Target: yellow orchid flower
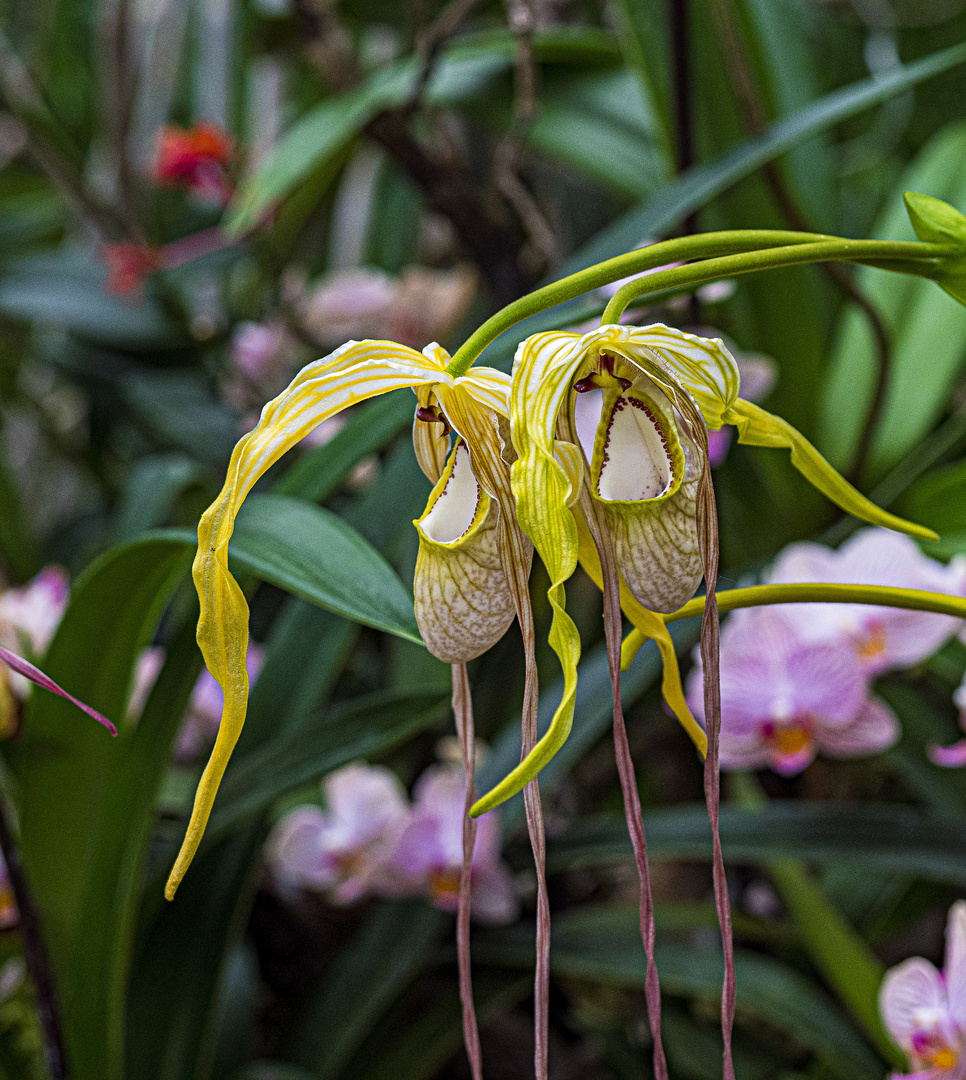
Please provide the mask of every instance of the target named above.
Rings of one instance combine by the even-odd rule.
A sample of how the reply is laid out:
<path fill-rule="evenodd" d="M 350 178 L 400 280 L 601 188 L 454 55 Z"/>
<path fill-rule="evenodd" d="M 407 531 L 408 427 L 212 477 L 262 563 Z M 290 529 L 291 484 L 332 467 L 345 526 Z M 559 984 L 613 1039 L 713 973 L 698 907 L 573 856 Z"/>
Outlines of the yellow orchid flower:
<path fill-rule="evenodd" d="M 703 753 L 704 734 L 687 710 L 669 636 L 660 614 L 677 610 L 695 594 L 702 577 L 696 509 L 698 483 L 707 466 L 706 431 L 730 423 L 738 427 L 740 443 L 790 449 L 792 463 L 809 481 L 843 509 L 867 521 L 931 540 L 936 534 L 879 509 L 837 474 L 806 439 L 786 422 L 739 397 L 739 374 L 734 358 L 720 340 L 703 338 L 659 324 L 643 327 L 609 324 L 582 335 L 569 332 L 538 333 L 518 348 L 511 385 L 511 431 L 517 458 L 511 469 L 519 522 L 544 562 L 551 581 L 548 595 L 554 614 L 549 638 L 564 670 L 564 693 L 548 731 L 525 760 L 473 806 L 473 814 L 483 813 L 515 794 L 550 760 L 568 736 L 573 716 L 580 642 L 576 626 L 566 612 L 564 585 L 580 561 L 599 584 L 601 574 L 594 547 L 578 509 L 568 507 L 573 471 L 562 464 L 562 445 L 580 452 L 588 489 L 609 531 L 621 577 L 623 609 L 642 636 L 655 638 L 665 662 L 664 697 Z"/>
<path fill-rule="evenodd" d="M 362 401 L 402 387 L 414 388 L 417 399 L 414 446 L 420 464 L 434 486 L 424 513 L 415 523 L 421 541 L 414 588 L 417 622 L 429 650 L 442 659 L 454 664 L 475 658 L 503 635 L 515 613 L 514 592 L 525 586 L 532 549 L 520 531 L 513 512 L 509 465 L 503 456 L 508 443 L 509 375 L 481 366 L 455 378 L 445 371 L 451 357 L 435 342 L 420 352 L 389 341 L 350 342 L 326 357 L 305 367 L 285 390 L 264 407 L 259 422 L 235 447 L 222 491 L 200 520 L 193 578 L 202 604 L 197 637 L 208 669 L 224 691 L 224 708 L 217 740 L 198 787 L 186 835 L 165 890 L 171 900 L 199 846 L 220 783 L 245 720 L 249 687 L 246 662 L 249 606 L 228 567 L 228 546 L 237 512 L 255 483 L 283 454 L 328 417 Z M 449 431 L 457 437 L 450 451 Z"/>

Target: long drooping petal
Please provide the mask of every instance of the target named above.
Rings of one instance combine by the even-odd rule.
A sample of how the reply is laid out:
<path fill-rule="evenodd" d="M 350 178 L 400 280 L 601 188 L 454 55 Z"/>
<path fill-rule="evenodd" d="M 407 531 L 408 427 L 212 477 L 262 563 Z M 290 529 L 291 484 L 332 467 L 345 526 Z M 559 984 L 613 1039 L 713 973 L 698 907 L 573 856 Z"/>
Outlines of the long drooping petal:
<path fill-rule="evenodd" d="M 564 675 L 564 692 L 549 728 L 524 761 L 473 806 L 474 816 L 486 812 L 523 789 L 566 740 L 572 723 L 576 689 L 576 671 L 581 649 L 577 628 L 565 610 L 564 583 L 576 569 L 578 544 L 576 523 L 567 503 L 573 499 L 574 482 L 570 470 L 563 467 L 556 456 L 555 433 L 558 415 L 573 374 L 583 359 L 582 339 L 573 334 L 551 333 L 534 336 L 521 346 L 515 362 L 511 394 L 511 427 L 517 459 L 510 470 L 517 518 L 542 559 L 552 583 L 548 595 L 554 613 L 549 641 L 560 660 Z"/>
<path fill-rule="evenodd" d="M 874 525 L 884 526 L 920 539 L 935 540 L 939 537 L 931 530 L 907 521 L 879 508 L 848 483 L 798 431 L 781 418 L 773 415 L 750 402 L 738 398 L 724 413 L 724 421 L 736 425 L 739 431 L 739 442 L 750 445 L 789 449 L 793 466 L 819 490 L 843 510 Z"/>
<path fill-rule="evenodd" d="M 435 354 L 425 355 L 392 342 L 349 342 L 326 358 L 303 368 L 286 390 L 264 407 L 258 425 L 240 440 L 233 453 L 224 488 L 199 522 L 199 546 L 192 572 L 202 606 L 197 637 L 208 669 L 224 691 L 225 704 L 216 744 L 198 787 L 186 836 L 166 887 L 166 896 L 171 900 L 199 845 L 219 784 L 244 723 L 249 685 L 245 661 L 248 643 L 248 604 L 228 568 L 228 545 L 237 511 L 258 478 L 288 450 L 323 420 L 352 405 L 395 388 L 411 387 L 438 380 L 448 381 Z"/>

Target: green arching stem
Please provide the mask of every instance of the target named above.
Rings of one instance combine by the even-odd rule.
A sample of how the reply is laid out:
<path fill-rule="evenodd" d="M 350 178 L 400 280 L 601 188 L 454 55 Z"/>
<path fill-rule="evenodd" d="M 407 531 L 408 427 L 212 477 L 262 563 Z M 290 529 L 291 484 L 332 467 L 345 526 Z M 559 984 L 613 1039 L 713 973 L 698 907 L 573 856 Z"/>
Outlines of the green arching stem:
<path fill-rule="evenodd" d="M 488 345 L 504 332 L 525 318 L 563 303 L 629 275 L 653 269 L 671 262 L 755 251 L 765 248 L 809 244 L 836 239 L 827 235 L 775 230 L 728 230 L 678 238 L 653 244 L 607 260 L 542 287 L 501 309 L 480 326 L 456 352 L 446 370 L 453 377 L 463 376 Z"/>
<path fill-rule="evenodd" d="M 836 238 L 823 239 L 709 259 L 700 263 L 666 270 L 627 283 L 616 292 L 608 304 L 601 319 L 601 325 L 617 324 L 628 305 L 643 295 L 767 269 L 829 261 L 860 263 L 930 277 L 927 265 L 956 250 L 950 245 L 916 242 L 898 242 Z"/>
<path fill-rule="evenodd" d="M 933 592 L 881 586 L 834 583 L 791 583 L 753 586 L 717 592 L 716 599 L 721 613 L 746 607 L 790 603 L 856 603 L 923 611 L 966 619 L 966 598 Z M 622 643 L 621 668 L 625 671 L 648 638 L 635 628 Z M 702 615 L 706 599 L 700 595 L 676 611 L 662 616 L 666 624 Z"/>
<path fill-rule="evenodd" d="M 623 286 L 610 301 L 601 322 L 616 322 L 630 301 L 647 293 L 661 292 L 758 269 L 823 261 L 851 261 L 928 275 L 922 263 L 938 259 L 952 250 L 948 246 L 915 242 L 857 241 L 817 234 L 777 230 L 730 230 L 672 239 L 617 256 L 542 287 L 503 308 L 481 325 L 458 350 L 445 370 L 453 377 L 463 376 L 489 344 L 515 324 L 528 317 L 630 275 L 641 273 L 674 261 L 703 259 L 707 261 L 662 271 Z M 783 253 L 776 259 L 774 248 Z"/>

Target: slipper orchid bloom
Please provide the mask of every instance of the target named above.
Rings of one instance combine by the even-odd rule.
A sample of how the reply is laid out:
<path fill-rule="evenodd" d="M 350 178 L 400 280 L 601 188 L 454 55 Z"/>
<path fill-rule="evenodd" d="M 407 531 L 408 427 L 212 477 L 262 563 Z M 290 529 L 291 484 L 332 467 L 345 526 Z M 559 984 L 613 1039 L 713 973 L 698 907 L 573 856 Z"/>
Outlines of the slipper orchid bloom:
<path fill-rule="evenodd" d="M 480 655 L 503 635 L 515 615 L 514 594 L 525 590 L 531 551 L 516 523 L 504 448 L 508 442 L 509 376 L 480 366 L 457 378 L 445 371 L 450 357 L 437 343 L 420 351 L 388 341 L 348 342 L 325 358 L 306 366 L 283 392 L 265 406 L 257 426 L 240 440 L 232 455 L 224 488 L 199 523 L 199 547 L 192 571 L 202 606 L 197 637 L 209 671 L 225 694 L 224 710 L 213 752 L 199 784 L 185 839 L 167 884 L 166 895 L 172 898 L 200 843 L 222 777 L 245 720 L 249 685 L 245 661 L 248 645 L 248 605 L 228 566 L 228 546 L 237 512 L 256 481 L 289 449 L 331 416 L 359 402 L 402 387 L 412 387 L 417 397 L 414 446 L 421 468 L 435 485 L 424 513 L 416 522 L 420 546 L 414 585 L 416 617 L 426 645 L 433 654 L 448 663 L 461 663 Z M 449 447 L 449 431 L 456 432 L 455 446 Z"/>
<path fill-rule="evenodd" d="M 887 972 L 880 991 L 880 1011 L 885 1025 L 894 1040 L 910 1058 L 914 1072 L 909 1074 L 893 1074 L 893 1080 L 906 1076 L 920 1080 L 964 1080 L 966 1076 L 966 902 L 958 901 L 951 907 L 947 927 L 944 971 L 937 971 L 933 964 L 920 957 L 910 959 Z"/>
<path fill-rule="evenodd" d="M 698 500 L 708 464 L 708 431 L 735 424 L 741 443 L 791 450 L 792 465 L 841 508 L 863 519 L 927 539 L 935 534 L 879 509 L 844 480 L 797 431 L 780 418 L 739 397 L 739 371 L 735 359 L 720 340 L 703 338 L 660 324 L 642 327 L 607 324 L 585 334 L 548 331 L 523 341 L 516 355 L 511 390 L 511 431 L 517 458 L 511 469 L 519 521 L 547 568 L 551 581 L 548 595 L 554 613 L 549 640 L 564 667 L 564 694 L 548 731 L 525 760 L 474 806 L 474 814 L 483 813 L 520 791 L 558 750 L 568 736 L 573 716 L 580 643 L 576 627 L 565 611 L 564 585 L 580 560 L 599 584 L 599 570 L 583 510 L 572 506 L 576 454 L 595 515 L 605 523 L 622 581 L 621 606 L 637 628 L 658 643 L 665 665 L 664 694 L 672 710 L 704 752 L 704 735 L 685 704 L 672 644 L 660 613 L 672 613 L 694 595 L 704 573 L 699 543 Z"/>

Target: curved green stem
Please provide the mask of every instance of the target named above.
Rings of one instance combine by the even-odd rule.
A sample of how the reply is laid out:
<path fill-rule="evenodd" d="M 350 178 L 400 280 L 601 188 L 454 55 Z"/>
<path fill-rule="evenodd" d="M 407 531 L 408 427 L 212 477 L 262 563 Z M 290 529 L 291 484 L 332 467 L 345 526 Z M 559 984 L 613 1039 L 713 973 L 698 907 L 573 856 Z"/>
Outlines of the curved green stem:
<path fill-rule="evenodd" d="M 966 598 L 933 592 L 881 586 L 834 583 L 791 583 L 752 586 L 715 593 L 719 609 L 722 613 L 745 607 L 790 603 L 857 603 L 931 612 L 966 619 Z M 621 659 L 622 669 L 626 669 L 648 638 L 635 628 L 624 639 Z M 662 616 L 665 624 L 703 615 L 705 598 L 700 595 L 676 611 Z"/>
<path fill-rule="evenodd" d="M 563 303 L 629 275 L 653 269 L 674 261 L 714 257 L 774 247 L 783 247 L 835 240 L 827 235 L 777 230 L 726 230 L 663 241 L 607 260 L 538 289 L 503 308 L 481 325 L 457 351 L 446 370 L 453 377 L 463 376 L 488 345 L 509 328 L 531 315 Z M 910 244 L 910 247 L 920 248 L 924 245 Z"/>
<path fill-rule="evenodd" d="M 627 306 L 641 296 L 760 270 L 818 262 L 835 261 L 859 263 L 928 276 L 929 265 L 955 249 L 947 245 L 917 242 L 859 241 L 846 238 L 824 238 L 782 246 L 775 246 L 717 258 L 710 258 L 699 264 L 665 270 L 627 283 L 616 292 L 608 304 L 601 319 L 601 325 L 618 323 Z"/>

